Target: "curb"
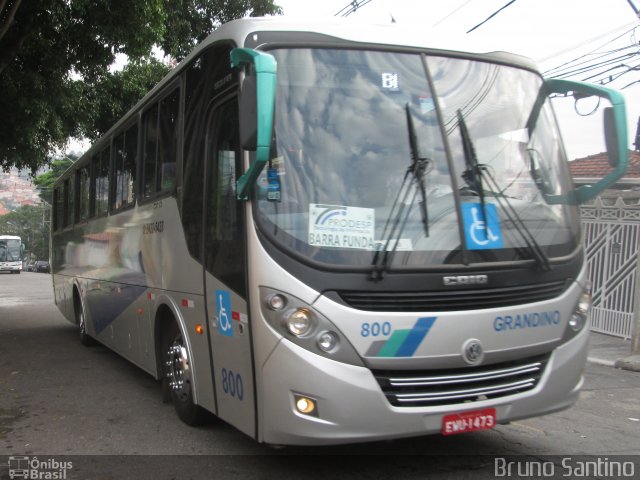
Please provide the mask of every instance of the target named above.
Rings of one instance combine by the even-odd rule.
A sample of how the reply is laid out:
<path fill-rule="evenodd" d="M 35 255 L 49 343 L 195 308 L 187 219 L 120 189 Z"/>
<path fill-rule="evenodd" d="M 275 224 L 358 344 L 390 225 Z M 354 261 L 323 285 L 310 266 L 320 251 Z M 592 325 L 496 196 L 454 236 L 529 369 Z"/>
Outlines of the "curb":
<path fill-rule="evenodd" d="M 611 367 L 615 367 L 615 361 L 607 360 L 595 357 L 592 357 L 588 356 L 587 359 L 588 362 L 596 364 L 603 366 Z"/>

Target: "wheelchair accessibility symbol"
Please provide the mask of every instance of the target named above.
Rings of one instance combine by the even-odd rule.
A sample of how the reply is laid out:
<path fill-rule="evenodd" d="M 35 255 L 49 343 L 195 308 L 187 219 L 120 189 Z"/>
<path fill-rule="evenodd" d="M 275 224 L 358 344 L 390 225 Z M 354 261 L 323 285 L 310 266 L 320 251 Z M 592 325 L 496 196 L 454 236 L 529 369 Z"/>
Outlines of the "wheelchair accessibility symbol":
<path fill-rule="evenodd" d="M 215 295 L 217 319 L 217 329 L 220 334 L 227 336 L 233 336 L 233 326 L 231 318 L 231 307 L 230 292 L 223 290 L 216 290 Z"/>
<path fill-rule="evenodd" d="M 485 216 L 481 204 L 477 203 L 462 203 L 462 210 L 466 244 L 468 249 L 473 250 L 491 249 L 503 247 L 503 239 L 497 210 L 495 205 L 487 203 L 484 208 Z"/>

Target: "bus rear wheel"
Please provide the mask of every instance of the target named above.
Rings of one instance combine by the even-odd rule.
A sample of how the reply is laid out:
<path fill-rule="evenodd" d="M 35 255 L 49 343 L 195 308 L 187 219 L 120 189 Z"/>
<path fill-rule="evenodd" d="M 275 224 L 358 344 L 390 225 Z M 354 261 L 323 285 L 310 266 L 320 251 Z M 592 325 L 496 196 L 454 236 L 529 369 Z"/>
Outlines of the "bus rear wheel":
<path fill-rule="evenodd" d="M 180 419 L 188 425 L 197 425 L 203 423 L 206 418 L 206 411 L 193 402 L 192 372 L 186 343 L 183 339 L 182 335 L 175 323 L 171 324 L 166 333 L 163 348 L 163 364 L 164 374 L 163 383 L 168 390 L 171 400 Z"/>

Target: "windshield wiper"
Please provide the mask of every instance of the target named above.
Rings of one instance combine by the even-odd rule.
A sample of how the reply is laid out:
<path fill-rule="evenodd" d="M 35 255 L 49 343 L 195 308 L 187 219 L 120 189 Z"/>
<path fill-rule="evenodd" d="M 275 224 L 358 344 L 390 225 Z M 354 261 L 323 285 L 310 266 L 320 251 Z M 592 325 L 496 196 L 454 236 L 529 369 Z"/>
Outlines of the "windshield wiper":
<path fill-rule="evenodd" d="M 486 226 L 487 219 L 486 204 L 482 179 L 482 172 L 476 155 L 474 146 L 461 110 L 458 108 L 457 113 L 458 122 L 461 133 L 466 170 L 462 173 L 462 177 L 469 186 L 471 190 L 479 196 L 481 212 Z"/>
<path fill-rule="evenodd" d="M 412 207 L 419 192 L 421 196 L 421 214 L 426 238 L 429 234 L 428 203 L 425 176 L 431 161 L 421 155 L 409 103 L 405 107 L 411 155 L 411 163 L 406 172 L 391 209 L 382 233 L 383 244 L 381 248 L 376 250 L 372 264 L 373 268 L 370 275 L 370 280 L 381 280 L 384 276 L 391 259 L 397 250 L 401 235 L 406 225 Z M 413 195 L 409 203 L 407 202 L 413 189 Z M 392 248 L 390 242 L 394 242 Z"/>
<path fill-rule="evenodd" d="M 463 144 L 463 148 L 467 170 L 461 176 L 479 196 L 483 216 L 486 225 L 488 225 L 483 179 L 487 181 L 498 205 L 519 234 L 526 245 L 528 251 L 541 269 L 547 271 L 551 269 L 548 258 L 509 200 L 501 191 L 499 185 L 487 166 L 478 162 L 472 140 L 462 114 L 459 109 L 457 113 Z"/>

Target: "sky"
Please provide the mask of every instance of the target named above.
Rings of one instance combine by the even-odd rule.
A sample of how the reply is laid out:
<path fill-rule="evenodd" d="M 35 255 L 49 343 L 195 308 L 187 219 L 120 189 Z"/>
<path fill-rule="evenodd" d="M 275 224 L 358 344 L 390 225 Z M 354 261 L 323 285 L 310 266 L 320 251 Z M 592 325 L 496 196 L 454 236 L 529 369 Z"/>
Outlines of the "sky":
<path fill-rule="evenodd" d="M 629 67 L 640 66 L 640 22 L 628 0 L 369 0 L 358 0 L 362 5 L 347 18 L 359 23 L 389 23 L 393 17 L 397 24 L 419 25 L 427 35 L 436 35 L 440 32 L 459 37 L 474 47 L 492 51 L 501 50 L 527 56 L 536 61 L 541 71 L 546 72 L 580 57 L 581 67 L 612 60 L 609 66 L 587 72 L 579 72 L 569 79 L 583 80 L 608 68 L 615 68 L 588 81 L 607 81 L 606 86 L 621 90 L 626 100 L 630 143 L 634 139 L 640 111 L 640 82 L 626 87 L 630 83 L 640 80 L 640 71 L 628 71 Z M 597 153 L 604 150 L 600 116 L 580 117 L 575 113 L 573 103 L 566 100 L 555 105 L 562 129 L 562 133 L 570 159 Z M 283 8 L 285 16 L 302 19 L 316 19 L 334 16 L 352 3 L 348 0 L 274 0 Z M 469 33 L 467 32 L 497 11 L 496 15 Z M 600 55 L 624 47 L 628 47 L 619 54 Z M 585 113 L 591 110 L 587 105 L 586 110 L 579 106 L 578 111 Z M 630 0 L 639 9 L 640 0 Z M 628 58 L 616 58 L 623 53 L 630 54 Z M 616 76 L 625 73 L 612 81 L 607 75 Z"/>

